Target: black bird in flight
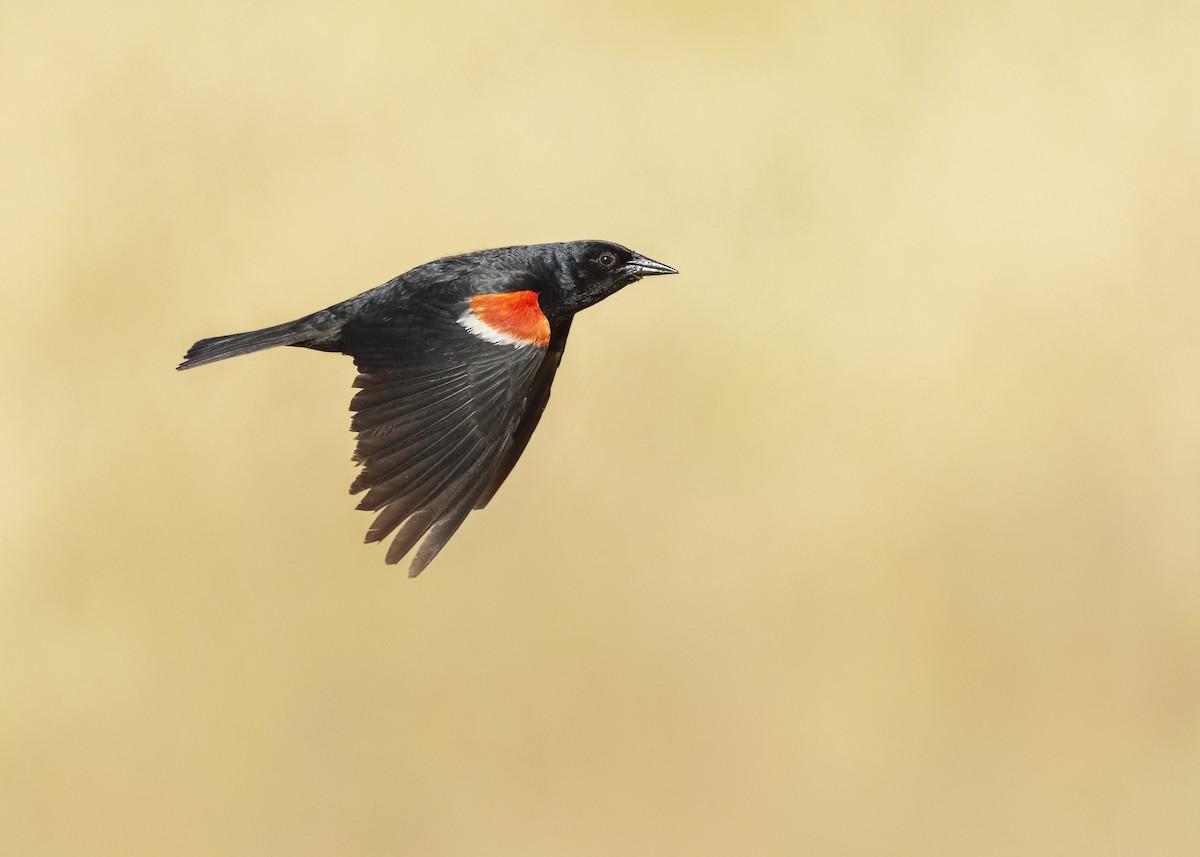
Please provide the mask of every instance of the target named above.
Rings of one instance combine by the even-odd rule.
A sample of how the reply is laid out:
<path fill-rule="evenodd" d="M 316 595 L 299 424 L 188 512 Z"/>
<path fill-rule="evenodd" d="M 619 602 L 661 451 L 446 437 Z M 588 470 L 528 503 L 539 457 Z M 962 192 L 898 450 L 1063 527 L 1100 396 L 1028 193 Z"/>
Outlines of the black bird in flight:
<path fill-rule="evenodd" d="M 399 528 L 385 558 L 395 564 L 420 542 L 408 575 L 414 578 L 434 559 L 472 510 L 484 507 L 504 481 L 525 448 L 546 405 L 574 315 L 642 277 L 678 272 L 610 241 L 577 241 L 486 250 L 431 261 L 357 296 L 294 321 L 259 330 L 200 340 L 186 354 L 181 370 L 284 344 L 351 355 L 358 371 L 351 407 L 357 443 L 354 460 L 362 466 L 350 493 L 366 492 L 358 508 L 378 513 L 365 541 L 381 542 Z"/>

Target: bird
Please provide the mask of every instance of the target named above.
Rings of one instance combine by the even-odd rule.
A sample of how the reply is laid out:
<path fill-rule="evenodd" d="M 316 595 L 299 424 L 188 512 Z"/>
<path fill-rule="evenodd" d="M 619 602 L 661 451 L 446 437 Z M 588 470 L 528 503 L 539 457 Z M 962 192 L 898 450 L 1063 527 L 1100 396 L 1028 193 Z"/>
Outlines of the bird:
<path fill-rule="evenodd" d="M 350 355 L 358 372 L 350 407 L 356 442 L 353 460 L 360 467 L 349 493 L 363 495 L 356 508 L 376 513 L 365 540 L 369 544 L 393 537 L 384 561 L 397 564 L 418 546 L 407 574 L 414 578 L 427 567 L 473 511 L 487 505 L 523 453 L 545 409 L 575 315 L 643 277 L 676 274 L 677 270 L 610 241 L 585 240 L 488 249 L 442 258 L 418 266 L 366 292 L 296 320 L 253 331 L 201 339 L 190 348 L 176 369 L 183 370 L 278 346 L 292 346 Z"/>

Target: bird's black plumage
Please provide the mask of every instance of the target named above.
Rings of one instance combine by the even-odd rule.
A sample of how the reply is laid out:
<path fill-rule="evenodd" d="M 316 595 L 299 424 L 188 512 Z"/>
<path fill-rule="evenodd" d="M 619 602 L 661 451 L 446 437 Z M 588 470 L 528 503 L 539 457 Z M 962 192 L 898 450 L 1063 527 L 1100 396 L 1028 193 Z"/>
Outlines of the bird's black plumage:
<path fill-rule="evenodd" d="M 298 320 L 265 329 L 198 341 L 178 368 L 185 369 L 283 344 L 351 355 L 358 370 L 351 407 L 357 443 L 354 459 L 363 467 L 350 490 L 363 495 L 358 508 L 378 513 L 366 541 L 382 541 L 395 533 L 385 559 L 394 564 L 420 543 L 410 568 L 410 577 L 419 574 L 443 547 L 473 509 L 485 506 L 519 459 L 546 406 L 574 315 L 643 276 L 677 273 L 674 269 L 611 242 L 580 241 L 493 249 L 444 258 L 420 266 L 376 288 Z"/>

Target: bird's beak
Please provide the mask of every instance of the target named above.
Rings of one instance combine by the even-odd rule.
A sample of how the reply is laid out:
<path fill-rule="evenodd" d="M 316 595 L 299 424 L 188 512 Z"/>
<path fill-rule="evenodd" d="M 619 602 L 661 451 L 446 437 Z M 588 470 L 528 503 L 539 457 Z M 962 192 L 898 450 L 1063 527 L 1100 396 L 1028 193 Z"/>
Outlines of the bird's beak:
<path fill-rule="evenodd" d="M 673 274 L 678 274 L 677 270 L 670 266 L 639 255 L 634 255 L 632 259 L 623 266 L 623 271 L 638 278 L 649 276 Z"/>

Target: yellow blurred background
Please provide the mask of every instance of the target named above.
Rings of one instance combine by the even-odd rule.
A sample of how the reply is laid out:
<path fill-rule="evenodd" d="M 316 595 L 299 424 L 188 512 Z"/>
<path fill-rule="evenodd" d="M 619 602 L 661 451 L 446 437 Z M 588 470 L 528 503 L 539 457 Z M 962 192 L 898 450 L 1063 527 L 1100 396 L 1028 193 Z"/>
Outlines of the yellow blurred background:
<path fill-rule="evenodd" d="M 7 855 L 1197 855 L 1200 840 L 1200 6 L 1173 2 L 440 3 L 17 3 L 1 9 L 0 276 L 5 321 L 0 339 L 0 853 Z M 415 582 L 361 541 L 370 519 L 350 499 L 349 359 L 285 348 L 178 375 L 173 368 L 194 339 L 281 322 L 336 302 L 441 254 L 584 237 L 612 239 L 680 268 L 682 276 L 642 282 L 579 317 L 548 414 L 509 483 Z"/>

